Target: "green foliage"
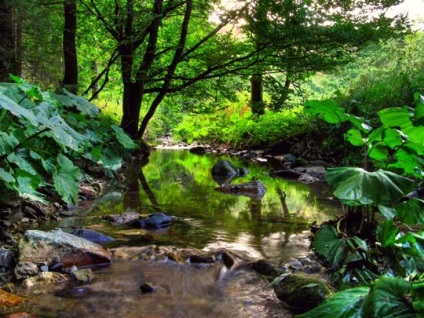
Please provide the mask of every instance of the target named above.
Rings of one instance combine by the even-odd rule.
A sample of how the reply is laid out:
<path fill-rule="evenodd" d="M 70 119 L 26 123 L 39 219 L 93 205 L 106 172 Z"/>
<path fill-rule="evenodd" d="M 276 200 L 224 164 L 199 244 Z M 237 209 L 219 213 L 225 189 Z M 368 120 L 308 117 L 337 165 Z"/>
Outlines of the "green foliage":
<path fill-rule="evenodd" d="M 374 166 L 379 168 L 390 169 L 407 176 L 422 178 L 423 174 L 424 161 L 422 157 L 424 153 L 424 125 L 422 125 L 423 111 L 424 107 L 419 94 L 415 94 L 415 108 L 411 109 L 407 107 L 399 108 L 395 107 L 382 110 L 378 113 L 381 122 L 380 126 L 374 129 L 369 125 L 365 119 L 347 114 L 335 102 L 329 101 L 310 101 L 306 103 L 305 108 L 306 112 L 313 115 L 318 115 L 327 122 L 339 125 L 348 121 L 355 126 L 346 132 L 345 139 L 355 146 L 364 147 L 366 152 L 365 161 L 371 160 Z"/>
<path fill-rule="evenodd" d="M 338 292 L 314 309 L 302 315 L 296 316 L 300 318 L 315 318 L 329 316 L 336 318 L 349 317 L 356 317 L 360 318 L 365 317 L 421 317 L 424 313 L 422 306 L 423 300 L 419 292 L 422 292 L 422 283 L 413 283 L 406 281 L 402 278 L 394 277 L 381 277 L 372 284 L 371 288 L 365 287 L 360 287 Z"/>
<path fill-rule="evenodd" d="M 189 116 L 185 116 L 182 122 L 178 125 L 174 131 L 176 139 L 184 140 L 190 143 L 195 140 L 207 142 L 215 142 L 226 143 L 239 146 L 262 146 L 271 144 L 284 138 L 288 138 L 302 133 L 308 130 L 308 119 L 301 115 L 301 109 L 297 108 L 288 110 L 282 110 L 278 112 L 266 112 L 261 116 L 255 116 L 248 110 L 239 105 L 234 108 L 234 103 L 233 106 L 228 107 L 225 113 L 208 115 L 208 114 Z"/>
<path fill-rule="evenodd" d="M 371 160 L 374 167 L 383 167 L 390 170 L 367 171 L 361 168 L 345 167 L 328 169 L 326 179 L 334 190 L 333 194 L 343 203 L 349 206 L 347 214 L 334 225 L 326 224 L 316 231 L 312 245 L 316 253 L 321 256 L 332 270 L 332 278 L 339 286 L 341 282 L 367 285 L 380 275 L 395 275 L 406 277 L 410 280 L 418 279 L 418 283 L 423 284 L 418 276 L 424 269 L 424 248 L 423 231 L 413 232 L 410 227 L 402 228 L 401 224 L 405 223 L 413 226 L 424 223 L 424 201 L 417 198 L 404 197 L 417 186 L 417 182 L 423 179 L 423 162 L 422 158 L 424 147 L 422 119 L 423 108 L 420 94 L 415 94 L 415 109 L 406 108 L 385 108 L 378 113 L 381 123 L 379 127 L 372 129 L 363 118 L 355 117 L 347 114 L 333 101 L 311 101 L 306 104 L 305 111 L 313 115 L 319 116 L 327 122 L 338 125 L 349 123 L 354 126 L 345 135 L 345 139 L 353 145 L 364 148 L 365 162 Z M 352 315 L 351 309 L 356 308 L 353 315 L 359 317 L 376 317 L 409 316 L 422 310 L 418 305 L 413 307 L 403 295 L 411 293 L 412 284 L 402 278 L 382 277 L 374 281 L 368 294 L 364 299 L 353 303 L 341 298 L 332 299 L 308 313 L 303 317 L 312 317 L 329 309 L 339 306 L 342 313 L 348 312 Z M 380 212 L 379 223 L 376 222 L 375 212 Z M 414 181 L 404 176 L 415 177 Z"/>
<path fill-rule="evenodd" d="M 48 189 L 53 188 L 66 203 L 76 203 L 79 188 L 78 183 L 84 176 L 82 170 L 86 169 L 91 165 L 101 165 L 109 174 L 119 168 L 123 157 L 129 150 L 136 148 L 136 144 L 118 127 L 99 119 L 100 112 L 96 107 L 80 97 L 64 91 L 60 94 L 41 91 L 38 87 L 27 83 L 16 77 L 11 77 L 18 83 L 14 84 L 0 84 L 0 137 L 1 141 L 0 150 L 0 188 L 6 188 L 32 200 L 47 201 Z"/>

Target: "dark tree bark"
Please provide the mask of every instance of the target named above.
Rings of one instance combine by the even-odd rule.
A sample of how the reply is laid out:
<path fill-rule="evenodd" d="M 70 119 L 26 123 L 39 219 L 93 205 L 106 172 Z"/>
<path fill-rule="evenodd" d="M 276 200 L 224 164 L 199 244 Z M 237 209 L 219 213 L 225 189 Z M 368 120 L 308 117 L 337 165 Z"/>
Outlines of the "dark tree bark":
<path fill-rule="evenodd" d="M 64 66 L 64 72 L 63 87 L 72 93 L 77 94 L 78 88 L 78 67 L 76 47 L 76 39 L 77 17 L 77 4 L 76 0 L 64 0 L 64 16 L 65 20 L 63 38 Z"/>
<path fill-rule="evenodd" d="M 251 85 L 251 107 L 252 113 L 260 115 L 263 115 L 265 110 L 265 104 L 263 100 L 263 78 L 262 74 L 258 73 L 259 74 L 253 74 L 250 79 Z"/>
<path fill-rule="evenodd" d="M 9 73 L 15 74 L 16 60 L 16 51 L 13 30 L 13 20 L 12 15 L 13 9 L 9 0 L 0 0 L 0 63 L 0 82 L 10 81 L 9 77 Z"/>

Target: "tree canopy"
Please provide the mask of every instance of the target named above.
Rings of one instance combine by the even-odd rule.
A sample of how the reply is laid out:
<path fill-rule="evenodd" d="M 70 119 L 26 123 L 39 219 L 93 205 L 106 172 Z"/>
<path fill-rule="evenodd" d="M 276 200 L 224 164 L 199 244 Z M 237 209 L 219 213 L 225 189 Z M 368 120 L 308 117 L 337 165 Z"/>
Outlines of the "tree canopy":
<path fill-rule="evenodd" d="M 406 30 L 407 26 L 403 17 L 387 18 L 383 12 L 401 1 L 278 1 L 260 0 L 227 2 L 199 0 L 111 1 L 82 0 L 78 1 L 65 0 L 61 5 L 41 0 L 34 2 L 22 0 L 11 2 L 11 16 L 30 17 L 30 21 L 23 21 L 20 33 L 23 41 L 19 49 L 26 54 L 22 62 L 24 74 L 31 74 L 34 65 L 26 65 L 36 50 L 35 43 L 47 43 L 40 50 L 51 56 L 42 58 L 54 60 L 47 67 L 55 66 L 55 61 L 61 61 L 59 52 L 62 47 L 64 54 L 64 65 L 56 68 L 50 82 L 58 82 L 75 92 L 78 87 L 84 95 L 94 91 L 93 98 L 107 85 L 121 84 L 123 118 L 120 126 L 133 138 L 141 138 L 145 132 L 148 124 L 165 97 L 198 86 L 201 82 L 233 76 L 252 76 L 252 98 L 261 100 L 262 86 L 276 85 L 280 88 L 279 99 L 274 100 L 273 109 L 279 109 L 298 80 L 318 71 L 329 70 L 348 61 L 351 53 L 366 43 L 398 34 Z M 1 19 L 3 34 L 18 37 L 17 32 L 10 32 L 10 24 L 16 23 L 16 19 Z M 40 33 L 41 26 L 34 22 L 44 17 L 56 27 Z M 62 20 L 50 13 L 63 11 Z M 12 52 L 7 47 L 5 42 L 5 52 Z M 41 70 L 47 71 L 46 64 Z"/>

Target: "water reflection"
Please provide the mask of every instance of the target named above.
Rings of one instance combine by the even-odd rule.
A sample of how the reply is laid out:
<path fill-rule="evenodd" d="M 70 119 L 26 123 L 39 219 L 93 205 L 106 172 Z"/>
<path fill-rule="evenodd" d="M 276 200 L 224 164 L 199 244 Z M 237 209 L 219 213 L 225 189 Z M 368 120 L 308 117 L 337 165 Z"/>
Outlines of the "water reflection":
<path fill-rule="evenodd" d="M 305 185 L 291 181 L 273 178 L 269 176 L 267 167 L 226 157 L 234 166 L 247 168 L 250 174 L 234 181 L 238 183 L 261 180 L 267 189 L 262 199 L 227 194 L 214 190 L 217 186 L 211 176 L 212 166 L 222 157 L 193 155 L 187 151 L 154 151 L 146 164 L 131 167 L 125 174 L 126 182 L 117 185 L 87 208 L 80 211 L 74 216 L 45 225 L 45 231 L 57 227 L 70 231 L 74 226 L 92 229 L 117 239 L 114 246 L 116 253 L 126 254 L 129 249 L 139 249 L 146 245 L 170 245 L 178 247 L 190 247 L 214 251 L 224 247 L 255 258 L 265 258 L 280 263 L 306 254 L 309 246 L 308 227 L 312 221 L 322 222 L 336 213 L 337 209 L 321 200 L 327 189 L 322 185 L 315 185 L 313 192 Z M 45 317 L 244 317 L 293 317 L 276 298 L 268 283 L 253 271 L 233 270 L 223 273 L 220 264 L 198 269 L 192 264 L 177 264 L 173 262 L 152 262 L 130 257 L 123 259 L 115 257 L 111 266 L 95 272 L 93 282 L 72 292 L 32 294 L 24 310 Z M 155 231 L 131 228 L 125 225 L 114 226 L 103 218 L 107 215 L 128 212 L 139 212 L 147 215 L 160 211 L 176 216 L 178 220 L 168 228 Z M 141 294 L 138 286 L 149 280 L 159 287 L 157 293 L 145 295 Z"/>
<path fill-rule="evenodd" d="M 318 196 L 310 192 L 309 186 L 288 180 L 278 179 L 269 176 L 268 167 L 241 161 L 235 158 L 226 158 L 236 167 L 246 167 L 250 173 L 232 182 L 244 183 L 260 179 L 268 190 L 262 199 L 258 199 L 227 194 L 214 190 L 218 186 L 211 176 L 211 168 L 221 157 L 210 155 L 198 156 L 182 150 L 158 150 L 153 152 L 147 163 L 140 166 L 133 166 L 126 174 L 125 191 L 111 200 L 100 200 L 90 218 L 72 220 L 72 225 L 93 227 L 97 230 L 121 240 L 122 244 L 129 245 L 143 244 L 144 230 L 130 230 L 124 227 L 113 227 L 93 216 L 132 211 L 148 214 L 160 211 L 176 216 L 178 220 L 170 228 L 150 232 L 154 244 L 196 248 L 231 247 L 248 251 L 252 256 L 278 260 L 305 255 L 309 247 L 304 243 L 309 225 L 313 221 L 322 222 L 336 213 L 335 208 L 330 205 L 324 205 Z M 321 185 L 320 193 L 326 191 L 325 185 Z M 293 244 L 297 241 L 303 244 Z M 321 193 L 324 198 L 326 193 Z"/>

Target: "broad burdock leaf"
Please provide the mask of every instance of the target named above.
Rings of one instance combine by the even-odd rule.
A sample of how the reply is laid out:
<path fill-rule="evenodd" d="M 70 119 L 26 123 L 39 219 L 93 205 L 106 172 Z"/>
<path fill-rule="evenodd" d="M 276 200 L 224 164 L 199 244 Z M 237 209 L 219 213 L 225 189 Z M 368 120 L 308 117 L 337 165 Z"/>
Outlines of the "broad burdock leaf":
<path fill-rule="evenodd" d="M 39 123 L 32 111 L 21 106 L 14 101 L 10 98 L 5 95 L 1 92 L 0 93 L 0 108 L 8 110 L 10 113 L 17 117 L 25 120 L 29 123 L 35 126 L 37 126 Z"/>
<path fill-rule="evenodd" d="M 314 309 L 296 317 L 301 318 L 320 318 L 324 317 L 341 318 L 362 318 L 362 305 L 364 297 L 368 295 L 369 289 L 368 287 L 357 287 L 346 290 L 337 292 Z"/>
<path fill-rule="evenodd" d="M 79 191 L 79 184 L 78 184 L 80 173 L 79 168 L 73 165 L 72 161 L 65 156 L 59 153 L 57 160 L 57 166 L 53 175 L 53 179 L 55 188 L 64 201 L 70 204 L 74 204 L 77 199 L 77 195 Z"/>
<path fill-rule="evenodd" d="M 416 317 L 409 302 L 406 296 L 411 293 L 412 284 L 399 277 L 381 277 L 372 284 L 369 294 L 364 299 L 362 312 L 364 317 Z"/>
<path fill-rule="evenodd" d="M 41 177 L 37 175 L 33 175 L 25 171 L 17 169 L 16 173 L 17 179 L 17 185 L 19 193 L 22 197 L 27 198 L 33 201 L 39 201 L 44 203 L 48 203 L 48 202 L 43 194 L 37 191 L 42 183 Z"/>
<path fill-rule="evenodd" d="M 388 171 L 380 170 L 373 172 L 369 172 L 361 168 L 343 167 L 339 168 L 330 168 L 327 170 L 326 179 L 329 184 L 334 187 L 334 195 L 344 203 L 351 205 L 365 205 L 369 204 L 380 205 L 389 205 L 397 200 L 405 194 L 413 190 L 415 184 L 413 180 L 409 179 Z"/>
<path fill-rule="evenodd" d="M 137 144 L 124 132 L 122 128 L 115 125 L 112 125 L 111 128 L 115 131 L 117 139 L 120 143 L 123 146 L 127 149 L 133 149 L 137 148 Z"/>
<path fill-rule="evenodd" d="M 411 225 L 418 224 L 424 224 L 424 200 L 416 198 L 412 198 L 412 199 L 399 203 L 394 206 L 394 210 L 396 214 L 396 218 L 407 224 Z"/>
<path fill-rule="evenodd" d="M 43 102 L 33 109 L 36 114 L 37 118 L 42 125 L 48 128 L 52 131 L 52 135 L 55 140 L 61 147 L 70 148 L 73 150 L 78 151 L 82 149 L 84 145 L 82 144 L 86 141 L 86 137 L 76 131 L 66 123 L 66 121 L 57 113 L 57 109 L 49 103 Z"/>
<path fill-rule="evenodd" d="M 88 101 L 84 98 L 73 94 L 67 91 L 68 90 L 63 90 L 67 97 L 69 97 L 71 101 L 73 106 L 74 106 L 83 114 L 92 117 L 96 117 L 100 114 L 100 110 L 93 104 Z"/>
<path fill-rule="evenodd" d="M 15 184 L 15 177 L 10 173 L 4 169 L 0 167 L 0 180 L 2 180 L 11 190 L 13 187 L 14 182 Z"/>
<path fill-rule="evenodd" d="M 411 113 L 407 107 L 399 108 L 394 107 L 381 110 L 378 114 L 384 126 L 387 127 L 400 128 L 410 141 L 415 142 L 419 144 L 424 145 L 424 127 L 420 125 L 421 126 L 415 126 L 412 121 Z"/>
<path fill-rule="evenodd" d="M 305 105 L 305 109 L 309 114 L 316 115 L 320 117 L 325 121 L 329 123 L 336 124 L 344 122 L 347 120 L 347 117 L 343 110 L 335 101 L 331 100 L 317 101 L 319 100 L 309 100 Z"/>

